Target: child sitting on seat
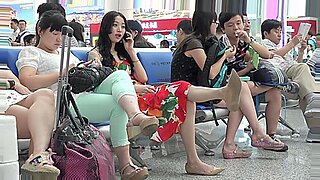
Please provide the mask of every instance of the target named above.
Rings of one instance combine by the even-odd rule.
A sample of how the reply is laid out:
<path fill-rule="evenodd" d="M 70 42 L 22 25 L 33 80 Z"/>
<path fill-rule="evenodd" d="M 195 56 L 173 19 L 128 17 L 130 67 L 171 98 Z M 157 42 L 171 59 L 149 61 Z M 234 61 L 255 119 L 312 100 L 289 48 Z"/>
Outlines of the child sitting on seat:
<path fill-rule="evenodd" d="M 268 19 L 263 22 L 261 26 L 261 30 L 262 38 L 263 39 L 262 43 L 269 51 L 273 51 L 277 56 L 273 57 L 279 61 L 279 67 L 286 72 L 287 76 L 295 82 L 299 84 L 300 88 L 299 92 L 300 106 L 301 110 L 303 111 L 306 118 L 316 118 L 320 116 L 320 110 L 319 112 L 320 104 L 320 85 L 316 83 L 314 79 L 311 74 L 310 70 L 307 64 L 301 62 L 303 58 L 304 51 L 307 46 L 306 40 L 302 39 L 301 35 L 297 35 L 293 37 L 291 41 L 281 48 L 277 47 L 280 42 L 282 34 L 282 25 L 280 21 L 272 19 Z M 300 43 L 301 45 L 299 48 L 299 55 L 295 60 L 288 52 Z"/>

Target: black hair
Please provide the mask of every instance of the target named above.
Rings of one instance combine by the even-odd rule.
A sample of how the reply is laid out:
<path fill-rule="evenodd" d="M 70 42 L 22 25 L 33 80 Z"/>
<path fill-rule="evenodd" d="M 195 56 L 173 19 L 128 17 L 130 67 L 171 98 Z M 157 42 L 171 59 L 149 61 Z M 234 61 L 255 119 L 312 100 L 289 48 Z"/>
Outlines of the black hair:
<path fill-rule="evenodd" d="M 50 28 L 50 32 L 55 31 L 61 31 L 61 29 L 63 25 L 67 25 L 68 23 L 64 17 L 60 12 L 61 11 L 53 10 L 49 10 L 42 14 L 42 15 L 39 20 L 38 25 L 38 26 L 41 30 L 45 30 L 49 28 Z"/>
<path fill-rule="evenodd" d="M 51 10 L 56 10 L 60 12 L 65 18 L 66 16 L 65 10 L 61 4 L 57 3 L 42 3 L 42 4 L 38 6 L 37 11 L 37 12 L 39 15 L 39 20 L 41 16 L 44 12 Z"/>
<path fill-rule="evenodd" d="M 143 29 L 141 24 L 136 20 L 129 20 L 127 21 L 129 29 L 134 30 L 132 31 L 137 31 L 139 34 L 143 32 L 142 31 Z"/>
<path fill-rule="evenodd" d="M 26 35 L 23 39 L 24 43 L 25 46 L 27 43 L 31 43 L 32 40 L 35 36 L 35 34 L 30 34 Z"/>
<path fill-rule="evenodd" d="M 127 21 L 129 29 L 133 30 L 131 31 L 136 31 L 137 33 L 134 38 L 133 36 L 134 42 L 134 47 L 137 48 L 155 48 L 155 46 L 149 42 L 143 37 L 142 33 L 143 29 L 142 26 L 139 21 L 135 20 L 129 20 Z"/>
<path fill-rule="evenodd" d="M 268 19 L 264 21 L 261 25 L 261 29 L 262 39 L 266 39 L 265 38 L 264 32 L 271 33 L 269 32 L 273 29 L 282 28 L 282 25 L 280 21 L 273 19 Z"/>
<path fill-rule="evenodd" d="M 320 32 L 315 35 L 316 36 L 320 36 Z"/>
<path fill-rule="evenodd" d="M 211 24 L 217 20 L 217 16 L 215 12 L 209 12 L 199 11 L 195 11 L 193 15 L 192 22 L 193 33 L 196 37 L 200 39 L 203 44 L 211 34 L 210 28 Z"/>
<path fill-rule="evenodd" d="M 42 3 L 42 4 L 38 6 L 37 11 L 37 12 L 39 15 L 39 19 L 40 19 L 42 15 L 46 12 L 51 10 L 55 10 L 59 12 L 63 15 L 64 19 L 66 16 L 65 9 L 63 8 L 61 4 L 57 3 Z M 40 37 L 39 38 L 38 30 L 38 26 L 39 20 L 38 20 L 35 27 L 36 37 L 36 45 L 38 45 Z"/>
<path fill-rule="evenodd" d="M 23 22 L 26 24 L 28 23 L 26 21 L 22 19 L 23 20 L 19 20 L 18 23 Z"/>
<path fill-rule="evenodd" d="M 191 20 L 181 20 L 178 24 L 176 30 L 177 28 L 177 32 L 179 29 L 182 29 L 185 34 L 191 34 L 192 32 L 192 27 Z"/>
<path fill-rule="evenodd" d="M 169 41 L 165 39 L 160 42 L 160 47 L 162 44 L 163 47 L 168 48 L 169 48 Z"/>
<path fill-rule="evenodd" d="M 49 32 L 56 31 L 61 31 L 62 26 L 67 25 L 68 25 L 68 22 L 60 12 L 61 11 L 54 10 L 51 10 L 44 12 L 38 21 L 36 27 L 41 29 L 42 31 L 46 30 L 50 28 Z M 37 28 L 36 38 L 37 40 L 36 45 L 38 45 L 40 37 L 38 33 L 38 29 Z"/>
<path fill-rule="evenodd" d="M 12 19 L 10 20 L 16 24 L 19 24 L 19 21 L 16 19 Z"/>
<path fill-rule="evenodd" d="M 127 21 L 125 17 L 122 13 L 115 11 L 111 11 L 104 15 L 104 16 L 101 22 L 101 24 L 98 39 L 96 46 L 98 49 L 103 58 L 102 64 L 105 66 L 111 67 L 113 68 L 114 66 L 113 61 L 114 63 L 114 59 L 110 51 L 112 43 L 109 37 L 109 34 L 111 34 L 111 29 L 116 17 L 119 16 L 124 19 L 126 33 L 130 32 L 130 30 L 128 26 Z M 128 53 L 124 47 L 124 45 L 121 40 L 120 42 L 116 43 L 115 46 L 115 51 L 117 51 L 119 55 L 123 56 L 125 58 L 131 63 L 131 59 Z"/>
<path fill-rule="evenodd" d="M 314 36 L 314 34 L 311 30 L 310 32 L 309 30 L 308 35 L 313 36 Z"/>
<path fill-rule="evenodd" d="M 239 14 L 240 13 L 225 12 L 221 12 L 219 16 L 219 23 L 222 29 L 225 29 L 225 23 L 227 22 L 232 18 L 236 16 L 240 16 L 242 20 L 243 23 L 244 19 L 243 21 L 243 15 Z"/>

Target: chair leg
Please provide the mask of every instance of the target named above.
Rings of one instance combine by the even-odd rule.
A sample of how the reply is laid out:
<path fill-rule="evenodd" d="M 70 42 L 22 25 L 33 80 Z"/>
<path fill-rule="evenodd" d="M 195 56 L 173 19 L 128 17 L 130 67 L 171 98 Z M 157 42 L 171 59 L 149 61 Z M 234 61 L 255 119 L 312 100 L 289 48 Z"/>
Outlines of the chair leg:
<path fill-rule="evenodd" d="M 137 166 L 143 167 L 147 167 L 149 171 L 150 170 L 152 169 L 142 160 L 142 159 L 139 154 L 139 152 L 140 148 L 136 148 L 137 146 L 135 142 L 133 142 L 135 141 L 131 142 L 129 147 L 129 151 L 131 158 Z"/>
<path fill-rule="evenodd" d="M 306 141 L 310 143 L 320 143 L 320 128 L 310 128 L 310 129 L 307 136 Z"/>
<path fill-rule="evenodd" d="M 205 155 L 208 156 L 214 156 L 215 154 L 215 153 L 212 149 L 216 148 L 217 147 L 224 141 L 225 137 L 225 136 L 220 137 L 218 140 L 212 141 L 211 141 L 207 139 L 202 135 L 198 132 L 196 132 L 195 137 L 195 143 L 205 151 Z"/>
<path fill-rule="evenodd" d="M 283 124 L 285 127 L 289 128 L 292 132 L 292 136 L 296 136 L 299 137 L 300 136 L 300 132 L 299 131 L 294 129 L 287 121 L 280 116 L 279 119 L 279 123 Z"/>

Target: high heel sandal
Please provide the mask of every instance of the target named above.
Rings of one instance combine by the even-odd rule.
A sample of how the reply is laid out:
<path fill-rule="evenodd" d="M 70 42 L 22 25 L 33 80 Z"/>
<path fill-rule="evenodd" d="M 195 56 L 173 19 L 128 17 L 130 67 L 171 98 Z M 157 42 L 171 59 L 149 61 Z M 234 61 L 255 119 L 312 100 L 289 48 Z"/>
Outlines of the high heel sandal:
<path fill-rule="evenodd" d="M 133 119 L 137 118 L 137 116 L 142 115 L 144 114 L 141 112 L 137 112 L 129 119 L 129 123 L 132 123 L 127 128 L 128 139 L 130 140 L 135 138 L 141 134 L 146 135 L 144 136 L 149 136 L 156 132 L 156 131 L 158 128 L 159 124 L 159 120 L 154 116 L 150 116 L 146 118 L 144 118 L 138 126 L 133 125 Z"/>
<path fill-rule="evenodd" d="M 213 167 L 215 168 L 209 172 L 196 172 L 195 170 L 191 170 L 191 168 L 189 164 L 187 162 L 185 165 L 185 169 L 187 173 L 187 174 L 194 175 L 210 176 L 213 176 L 218 174 L 224 170 L 224 168 Z"/>
<path fill-rule="evenodd" d="M 51 149 L 47 149 L 49 150 L 35 155 L 31 154 L 27 161 L 22 165 L 21 170 L 22 177 L 24 177 L 27 179 L 40 180 L 44 179 L 49 180 L 56 180 L 59 174 L 60 174 L 60 170 L 54 166 L 51 157 L 53 153 L 52 153 Z"/>
<path fill-rule="evenodd" d="M 135 165 L 131 162 L 125 165 L 125 166 L 121 168 L 120 172 L 121 180 L 143 180 L 147 178 L 148 176 L 148 171 L 147 167 L 139 167 Z M 132 171 L 132 172 L 128 174 L 124 174 L 124 171 L 128 168 L 130 167 L 134 169 L 134 171 Z"/>

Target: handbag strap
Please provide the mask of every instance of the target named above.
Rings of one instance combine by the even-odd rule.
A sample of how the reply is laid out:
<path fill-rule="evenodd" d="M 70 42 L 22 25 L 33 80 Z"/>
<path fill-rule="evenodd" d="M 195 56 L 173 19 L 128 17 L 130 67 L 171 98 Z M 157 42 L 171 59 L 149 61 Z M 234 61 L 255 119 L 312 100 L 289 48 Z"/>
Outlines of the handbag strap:
<path fill-rule="evenodd" d="M 74 121 L 74 118 L 68 106 L 70 102 L 76 114 L 76 118 L 77 116 L 82 126 L 86 125 L 88 124 L 88 120 L 83 118 L 77 105 L 76 104 L 76 103 L 71 92 L 71 88 L 72 87 L 68 86 L 69 88 L 66 89 L 66 94 L 65 92 L 66 98 L 65 96 L 66 104 L 65 102 L 66 107 L 65 105 L 67 115 Z"/>
<path fill-rule="evenodd" d="M 78 63 L 77 66 L 78 67 L 83 64 L 87 62 L 84 61 L 82 61 Z"/>
<path fill-rule="evenodd" d="M 78 132 L 82 132 L 82 131 L 78 125 L 75 121 L 74 117 L 73 116 L 70 111 L 69 106 L 69 101 L 70 103 L 68 95 L 69 91 L 70 92 L 67 87 L 62 95 L 63 96 L 62 99 L 62 108 L 64 109 L 65 115 L 69 117 L 73 125 Z M 60 120 L 64 119 L 65 118 L 60 118 Z M 81 124 L 81 119 L 79 119 Z M 71 103 L 72 105 L 72 102 Z"/>

